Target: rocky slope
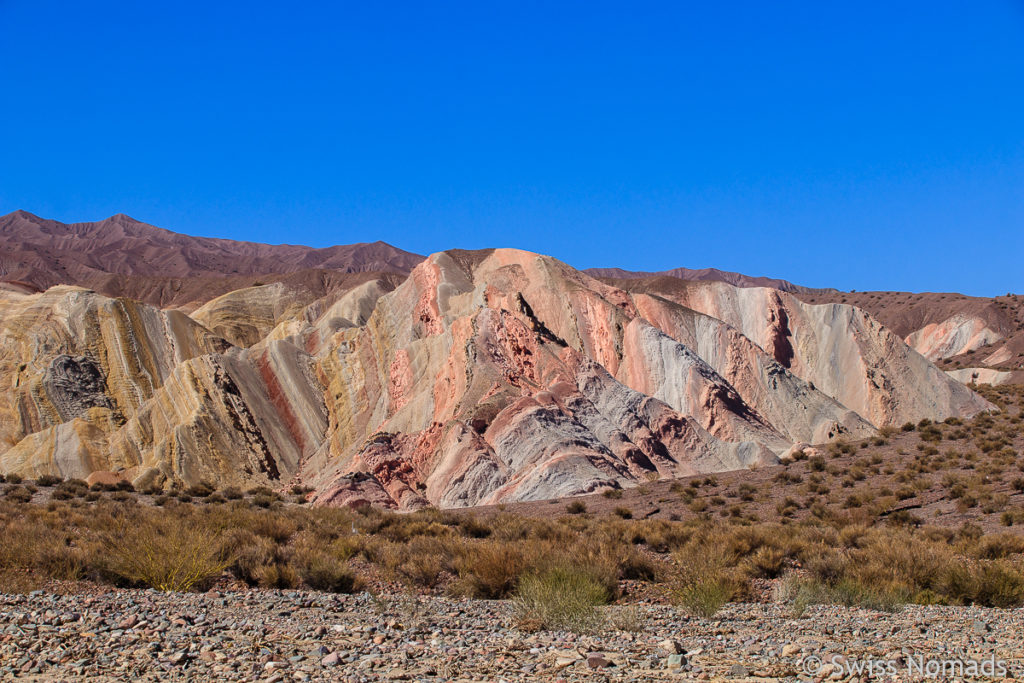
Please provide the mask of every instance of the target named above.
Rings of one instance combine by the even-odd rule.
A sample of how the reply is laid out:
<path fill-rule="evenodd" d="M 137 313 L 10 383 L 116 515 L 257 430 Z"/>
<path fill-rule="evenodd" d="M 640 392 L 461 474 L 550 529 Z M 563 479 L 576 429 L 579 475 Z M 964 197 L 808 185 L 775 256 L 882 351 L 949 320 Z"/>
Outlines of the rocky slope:
<path fill-rule="evenodd" d="M 907 344 L 955 376 L 970 381 L 976 371 L 980 382 L 993 378 L 1003 381 L 1024 382 L 1024 300 L 1020 295 L 1011 293 L 991 298 L 973 297 L 950 293 L 869 292 L 801 292 L 796 295 L 808 303 L 848 303 L 866 311 L 895 333 L 904 338 Z"/>
<path fill-rule="evenodd" d="M 591 268 L 584 271 L 590 275 L 600 278 L 619 279 L 644 279 L 654 277 L 672 277 L 689 281 L 703 281 L 724 282 L 739 287 L 768 287 L 788 292 L 831 292 L 835 290 L 821 290 L 804 287 L 782 279 L 759 276 L 750 276 L 738 273 L 711 268 L 693 269 L 680 267 L 667 270 L 654 272 L 646 271 L 630 271 L 619 268 Z"/>
<path fill-rule="evenodd" d="M 601 281 L 549 257 L 511 249 L 442 252 L 417 263 L 408 275 L 322 269 L 405 268 L 413 257 L 384 247 L 314 250 L 186 238 L 116 217 L 101 225 L 56 226 L 14 213 L 4 220 L 7 240 L 26 222 L 25 243 L 81 244 L 83 238 L 119 251 L 104 263 L 136 280 L 105 280 L 105 286 L 134 288 L 165 259 L 169 262 L 149 300 L 177 301 L 161 279 L 195 269 L 200 278 L 215 279 L 223 257 L 250 258 L 232 267 L 250 274 L 277 267 L 273 281 L 231 280 L 225 293 L 212 286 L 180 308 L 168 308 L 61 283 L 39 293 L 35 286 L 56 275 L 31 261 L 9 269 L 25 281 L 0 288 L 0 472 L 127 478 L 144 487 L 207 481 L 222 485 L 309 483 L 321 504 L 373 503 L 391 507 L 460 506 L 566 496 L 686 474 L 739 469 L 777 461 L 798 445 L 868 435 L 876 428 L 912 420 L 972 415 L 991 406 L 919 354 L 863 310 L 850 305 L 809 303 L 776 289 L 664 277 Z M 56 260 L 88 276 L 93 263 L 87 249 L 73 259 L 69 248 Z"/>
<path fill-rule="evenodd" d="M 336 246 L 320 249 L 303 246 L 264 244 L 188 236 L 154 227 L 120 214 L 101 221 L 69 224 L 43 219 L 23 210 L 0 217 L 0 280 L 40 292 L 56 284 L 76 284 L 113 296 L 124 296 L 160 306 L 194 306 L 216 296 L 248 286 L 281 279 L 294 288 L 307 288 L 316 293 L 332 286 L 342 273 L 395 273 L 405 275 L 424 258 L 380 242 Z"/>
<path fill-rule="evenodd" d="M 845 304 L 810 305 L 784 292 L 768 288 L 738 288 L 722 283 L 688 283 L 672 278 L 620 281 L 632 291 L 658 295 L 727 323 L 775 358 L 780 364 L 878 427 L 905 422 L 921 414 L 952 415 L 978 412 L 986 403 L 968 389 L 947 381 L 942 372 L 925 358 L 911 349 L 898 337 L 861 309 Z M 921 386 L 942 387 L 938 392 L 921 392 Z"/>

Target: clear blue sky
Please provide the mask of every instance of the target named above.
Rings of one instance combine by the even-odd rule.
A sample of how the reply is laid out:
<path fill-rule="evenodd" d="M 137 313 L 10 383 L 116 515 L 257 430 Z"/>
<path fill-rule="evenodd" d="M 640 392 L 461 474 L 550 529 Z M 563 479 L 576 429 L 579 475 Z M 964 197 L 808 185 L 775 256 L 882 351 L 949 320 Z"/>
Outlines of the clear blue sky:
<path fill-rule="evenodd" d="M 61 2 L 0 0 L 0 214 L 19 208 L 67 222 L 98 219 L 120 212 L 178 232 L 249 240 L 324 245 L 381 239 L 421 254 L 453 247 L 513 246 L 548 253 L 579 267 L 614 265 L 635 270 L 709 266 L 845 289 L 956 290 L 980 295 L 1024 290 L 1024 1 L 649 3 L 468 2 L 464 3 Z"/>

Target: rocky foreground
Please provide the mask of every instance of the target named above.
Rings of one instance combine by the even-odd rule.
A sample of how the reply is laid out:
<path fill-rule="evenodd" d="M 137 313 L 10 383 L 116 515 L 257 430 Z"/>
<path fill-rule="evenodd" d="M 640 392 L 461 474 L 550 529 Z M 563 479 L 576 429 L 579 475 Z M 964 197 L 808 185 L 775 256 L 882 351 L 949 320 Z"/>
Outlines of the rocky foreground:
<path fill-rule="evenodd" d="M 297 591 L 212 592 L 197 594 L 118 590 L 94 594 L 62 595 L 40 592 L 0 596 L 0 678 L 26 680 L 230 680 L 297 681 L 451 680 L 455 681 L 594 680 L 716 680 L 929 679 L 936 668 L 1004 661 L 1009 671 L 991 678 L 1024 681 L 1024 610 L 995 610 L 972 608 L 908 607 L 894 614 L 818 606 L 796 619 L 774 603 L 730 605 L 712 620 L 696 619 L 675 608 L 645 604 L 607 608 L 606 615 L 617 627 L 590 636 L 561 632 L 525 633 L 517 630 L 511 603 L 407 596 L 336 595 Z M 881 676 L 869 677 L 869 667 L 892 667 Z"/>

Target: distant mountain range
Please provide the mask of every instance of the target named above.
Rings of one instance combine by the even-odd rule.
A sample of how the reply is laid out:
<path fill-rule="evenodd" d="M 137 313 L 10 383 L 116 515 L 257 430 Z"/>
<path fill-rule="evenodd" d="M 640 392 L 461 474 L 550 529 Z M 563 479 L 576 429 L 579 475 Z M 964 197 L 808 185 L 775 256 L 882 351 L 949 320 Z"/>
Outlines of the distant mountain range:
<path fill-rule="evenodd" d="M 680 267 L 668 270 L 653 272 L 624 270 L 619 268 L 591 268 L 583 271 L 595 277 L 611 279 L 635 279 L 662 276 L 673 277 L 690 281 L 709 281 L 724 282 L 739 287 L 768 287 L 792 293 L 800 292 L 817 291 L 797 285 L 785 280 L 765 277 L 754 277 L 732 272 L 724 271 L 714 268 L 692 269 Z"/>
<path fill-rule="evenodd" d="M 406 275 L 425 258 L 380 241 L 323 248 L 289 245 L 273 245 L 184 235 L 165 230 L 119 214 L 101 221 L 67 224 L 38 217 L 26 211 L 16 211 L 0 218 L 0 281 L 23 283 L 38 291 L 60 283 L 85 286 L 110 295 L 124 294 L 161 306 L 201 302 L 252 281 L 278 280 L 280 276 L 321 271 L 340 273 L 393 273 Z M 686 280 L 726 282 L 741 287 L 770 287 L 789 292 L 814 291 L 780 279 L 753 277 L 712 268 L 698 269 L 677 268 L 655 273 L 628 271 L 617 268 L 595 268 L 584 271 L 596 277 L 620 279 L 666 275 Z M 203 287 L 188 286 L 179 282 L 177 291 L 169 292 L 167 287 L 155 286 L 151 278 L 164 282 L 198 277 Z M 225 283 L 210 283 L 210 279 L 229 278 Z M 303 277 L 292 277 L 294 283 Z"/>

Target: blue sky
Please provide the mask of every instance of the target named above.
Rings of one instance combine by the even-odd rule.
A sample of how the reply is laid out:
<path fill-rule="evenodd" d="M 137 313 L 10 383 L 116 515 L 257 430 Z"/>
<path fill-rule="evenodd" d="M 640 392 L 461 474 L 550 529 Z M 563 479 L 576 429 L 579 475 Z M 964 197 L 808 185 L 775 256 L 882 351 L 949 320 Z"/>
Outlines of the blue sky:
<path fill-rule="evenodd" d="M 986 295 L 1024 290 L 1024 2 L 702 3 L 462 3 L 60 2 L 0 0 L 0 214 L 20 208 L 63 221 L 94 220 L 121 212 L 165 228 L 192 234 L 320 246 L 380 239 L 422 254 L 453 247 L 513 246 L 550 254 L 579 267 L 612 265 L 632 269 L 709 266 L 845 289 L 951 290 Z"/>

